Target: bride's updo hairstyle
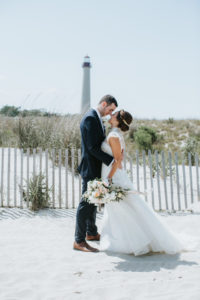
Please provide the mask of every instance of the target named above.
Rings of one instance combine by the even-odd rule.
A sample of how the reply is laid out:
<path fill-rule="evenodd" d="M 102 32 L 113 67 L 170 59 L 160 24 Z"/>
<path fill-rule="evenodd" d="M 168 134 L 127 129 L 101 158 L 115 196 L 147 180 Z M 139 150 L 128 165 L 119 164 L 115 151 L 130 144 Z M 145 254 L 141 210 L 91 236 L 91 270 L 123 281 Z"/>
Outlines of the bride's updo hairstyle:
<path fill-rule="evenodd" d="M 120 110 L 118 113 L 116 119 L 117 117 L 118 123 L 119 121 L 118 128 L 119 128 L 124 132 L 129 130 L 129 126 L 131 123 L 133 119 L 132 115 L 128 112 L 123 110 Z"/>

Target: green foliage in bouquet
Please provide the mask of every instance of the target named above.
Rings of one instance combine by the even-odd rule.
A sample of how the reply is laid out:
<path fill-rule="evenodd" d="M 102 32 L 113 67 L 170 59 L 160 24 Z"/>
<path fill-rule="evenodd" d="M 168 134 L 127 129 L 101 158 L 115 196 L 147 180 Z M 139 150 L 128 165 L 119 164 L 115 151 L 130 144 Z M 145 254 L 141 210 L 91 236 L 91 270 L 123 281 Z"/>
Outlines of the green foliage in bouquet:
<path fill-rule="evenodd" d="M 118 186 L 112 185 L 108 185 L 101 179 L 96 179 L 88 182 L 87 186 L 87 190 L 84 194 L 83 196 L 84 200 L 92 204 L 101 204 L 108 203 L 114 201 L 121 201 L 126 195 L 128 190 L 126 190 Z"/>

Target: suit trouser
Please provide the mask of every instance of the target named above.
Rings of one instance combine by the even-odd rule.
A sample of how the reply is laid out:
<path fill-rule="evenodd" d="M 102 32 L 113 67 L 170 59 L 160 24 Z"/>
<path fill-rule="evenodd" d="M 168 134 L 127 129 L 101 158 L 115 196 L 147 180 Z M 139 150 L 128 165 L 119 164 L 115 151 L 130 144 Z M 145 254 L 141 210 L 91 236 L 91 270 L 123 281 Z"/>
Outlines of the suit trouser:
<path fill-rule="evenodd" d="M 77 243 L 81 243 L 81 242 L 85 241 L 86 236 L 86 232 L 90 235 L 96 235 L 97 233 L 97 226 L 95 225 L 96 221 L 96 214 L 97 208 L 94 204 L 90 204 L 82 199 L 81 200 L 77 209 L 76 220 L 75 239 Z M 83 177 L 82 184 L 82 195 L 87 189 L 87 184 L 90 179 L 84 178 Z"/>

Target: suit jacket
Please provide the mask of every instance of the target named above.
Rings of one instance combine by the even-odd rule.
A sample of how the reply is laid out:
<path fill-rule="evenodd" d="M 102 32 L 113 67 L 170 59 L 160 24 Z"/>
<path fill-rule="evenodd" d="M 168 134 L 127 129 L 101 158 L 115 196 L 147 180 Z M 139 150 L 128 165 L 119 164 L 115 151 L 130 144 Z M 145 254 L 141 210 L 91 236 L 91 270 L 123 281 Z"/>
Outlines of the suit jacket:
<path fill-rule="evenodd" d="M 94 109 L 90 109 L 84 116 L 82 120 L 80 125 L 81 135 L 81 143 L 82 157 L 81 162 L 78 168 L 78 172 L 81 174 L 82 178 L 86 178 L 90 180 L 101 177 L 101 172 L 102 162 L 108 165 L 113 161 L 113 157 L 106 153 L 101 150 L 101 145 L 105 138 L 105 134 L 102 127 L 101 123 L 96 111 Z"/>

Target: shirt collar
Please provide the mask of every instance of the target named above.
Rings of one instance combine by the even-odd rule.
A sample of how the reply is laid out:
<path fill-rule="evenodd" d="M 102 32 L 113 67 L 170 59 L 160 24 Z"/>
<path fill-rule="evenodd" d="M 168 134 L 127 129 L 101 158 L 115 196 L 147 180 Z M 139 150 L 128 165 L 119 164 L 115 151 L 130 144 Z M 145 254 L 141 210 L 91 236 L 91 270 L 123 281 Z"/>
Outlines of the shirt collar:
<path fill-rule="evenodd" d="M 96 111 L 96 112 L 100 120 L 102 120 L 102 118 L 98 109 L 96 108 L 93 109 Z"/>

